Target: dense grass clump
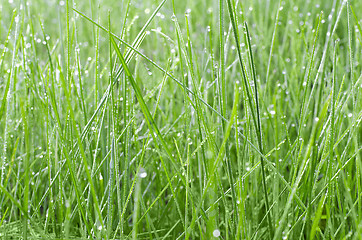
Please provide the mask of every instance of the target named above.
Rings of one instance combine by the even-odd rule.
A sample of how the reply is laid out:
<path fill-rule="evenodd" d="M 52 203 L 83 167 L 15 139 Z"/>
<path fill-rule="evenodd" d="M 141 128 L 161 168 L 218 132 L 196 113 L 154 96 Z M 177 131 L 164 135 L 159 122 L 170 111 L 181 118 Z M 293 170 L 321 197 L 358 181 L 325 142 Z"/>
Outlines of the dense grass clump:
<path fill-rule="evenodd" d="M 0 0 L 0 239 L 274 239 L 362 239 L 362 164 L 361 157 L 362 129 L 361 125 L 362 57 L 362 2 L 355 0 L 294 0 L 290 1 L 192 0 L 101 0 L 95 1 L 59 0 Z"/>

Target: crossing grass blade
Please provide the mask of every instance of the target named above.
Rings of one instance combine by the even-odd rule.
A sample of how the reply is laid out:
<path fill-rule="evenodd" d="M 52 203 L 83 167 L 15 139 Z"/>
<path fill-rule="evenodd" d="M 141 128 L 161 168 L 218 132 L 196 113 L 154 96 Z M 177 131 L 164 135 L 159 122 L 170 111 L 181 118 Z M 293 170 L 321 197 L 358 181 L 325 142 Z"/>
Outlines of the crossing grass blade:
<path fill-rule="evenodd" d="M 242 73 L 244 85 L 244 89 L 246 90 L 247 97 L 249 101 L 249 107 L 250 107 L 257 137 L 258 137 L 259 150 L 263 155 L 262 137 L 262 133 L 260 121 L 260 116 L 259 103 L 256 78 L 254 62 L 252 55 L 252 51 L 250 42 L 250 38 L 247 26 L 245 23 L 245 28 L 247 36 L 252 71 L 254 79 L 255 93 L 255 97 L 252 96 L 249 87 L 250 84 L 244 69 L 244 65 L 241 54 L 239 35 L 237 20 L 235 16 L 235 7 L 230 0 L 228 0 L 228 9 L 231 22 L 235 39 L 238 57 Z M 266 183 L 265 165 L 263 157 L 259 160 L 261 161 L 262 181 L 264 193 L 264 198 L 266 206 L 266 210 L 268 217 L 268 226 L 269 230 L 270 238 L 273 238 L 273 230 L 272 221 L 269 209 L 269 205 L 267 188 Z M 254 112 L 256 108 L 256 113 Z"/>
<path fill-rule="evenodd" d="M 135 81 L 126 63 L 124 58 L 119 49 L 113 37 L 114 36 L 110 36 L 111 41 L 114 48 L 126 74 L 128 77 L 132 87 L 135 92 L 137 98 L 140 103 L 140 106 L 147 122 L 150 128 L 151 129 L 155 132 L 168 156 L 170 159 L 174 164 L 176 163 L 162 135 L 154 121 L 146 104 L 144 101 L 141 91 L 139 87 Z"/>

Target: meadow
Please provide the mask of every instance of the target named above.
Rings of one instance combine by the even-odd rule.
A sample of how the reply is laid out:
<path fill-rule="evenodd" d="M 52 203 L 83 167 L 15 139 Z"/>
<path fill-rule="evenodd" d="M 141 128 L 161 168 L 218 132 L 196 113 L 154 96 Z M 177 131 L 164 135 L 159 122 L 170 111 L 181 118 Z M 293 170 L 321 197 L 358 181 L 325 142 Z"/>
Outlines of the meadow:
<path fill-rule="evenodd" d="M 26 0 L 0 0 L 0 239 L 292 239 L 362 239 L 362 233 L 362 125 L 362 106 L 360 99 L 362 92 L 362 0 L 130 0 Z"/>

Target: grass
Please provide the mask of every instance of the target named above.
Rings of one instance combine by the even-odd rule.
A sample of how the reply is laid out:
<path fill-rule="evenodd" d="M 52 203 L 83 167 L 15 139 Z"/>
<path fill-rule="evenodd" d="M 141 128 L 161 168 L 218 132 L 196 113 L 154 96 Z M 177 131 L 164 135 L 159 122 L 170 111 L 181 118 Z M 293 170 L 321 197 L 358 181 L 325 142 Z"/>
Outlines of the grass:
<path fill-rule="evenodd" d="M 362 235 L 361 169 L 362 109 L 359 99 L 362 85 L 361 57 L 362 51 L 361 2 L 352 0 L 314 1 L 294 1 L 184 0 L 60 1 L 10 0 L 0 4 L 0 239 L 360 239 Z"/>

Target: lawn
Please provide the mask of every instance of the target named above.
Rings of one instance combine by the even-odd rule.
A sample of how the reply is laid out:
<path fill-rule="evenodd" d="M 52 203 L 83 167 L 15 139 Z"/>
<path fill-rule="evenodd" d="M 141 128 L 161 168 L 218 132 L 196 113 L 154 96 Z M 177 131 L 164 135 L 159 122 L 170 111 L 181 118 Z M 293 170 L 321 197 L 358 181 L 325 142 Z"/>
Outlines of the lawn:
<path fill-rule="evenodd" d="M 0 0 L 0 239 L 276 239 L 362 239 L 362 103 L 360 99 L 362 92 L 362 0 L 144 0 L 27 0 Z"/>

